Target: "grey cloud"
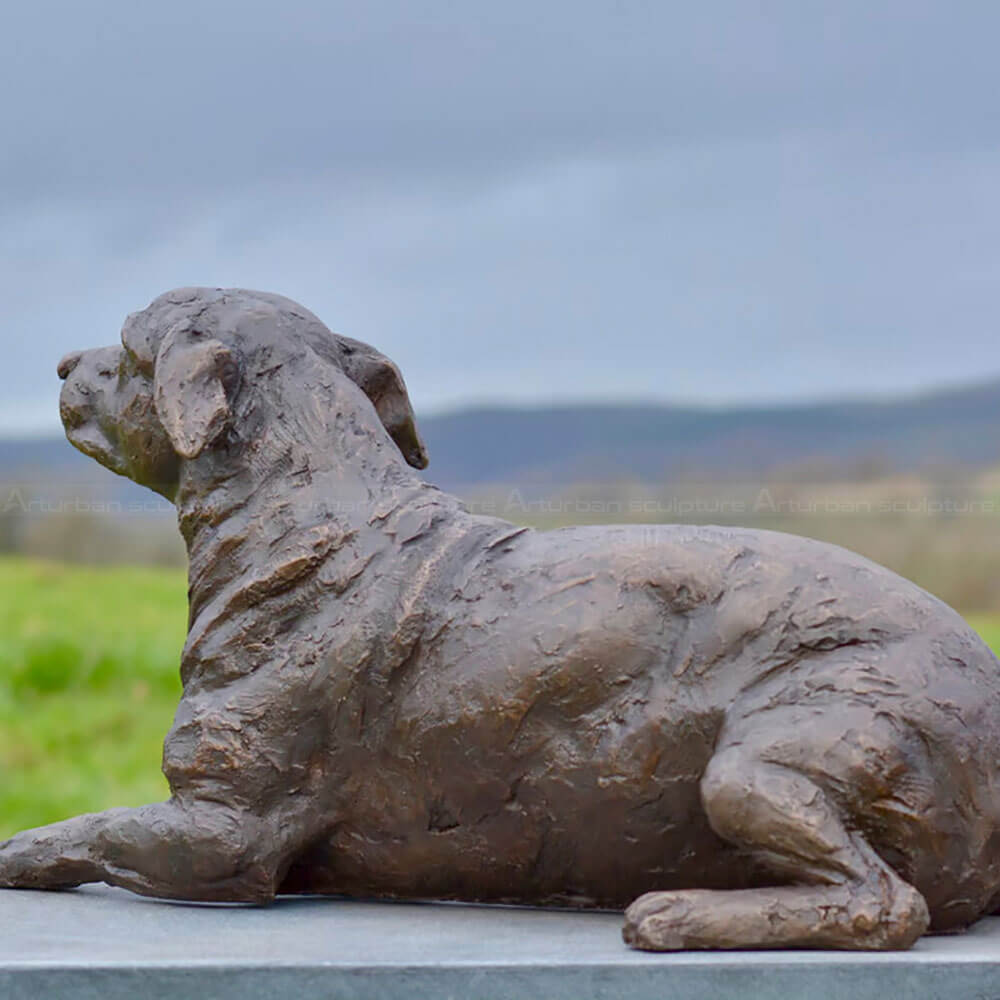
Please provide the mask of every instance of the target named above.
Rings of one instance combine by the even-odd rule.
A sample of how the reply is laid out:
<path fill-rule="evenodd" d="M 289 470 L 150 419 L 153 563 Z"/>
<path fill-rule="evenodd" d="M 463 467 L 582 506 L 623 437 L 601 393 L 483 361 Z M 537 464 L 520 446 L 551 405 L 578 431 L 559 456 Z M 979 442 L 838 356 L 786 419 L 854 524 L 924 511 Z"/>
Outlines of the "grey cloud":
<path fill-rule="evenodd" d="M 363 171 L 406 175 L 413 170 L 459 173 L 540 158 L 667 148 L 799 129 L 864 127 L 888 143 L 980 145 L 996 122 L 993 48 L 1000 12 L 990 4 L 886 3 L 526 3 L 334 3 L 176 2 L 151 4 L 106 0 L 100 4 L 20 4 L 9 12 L 0 57 L 10 99 L 0 114 L 6 149 L 1 161 L 7 196 L 49 197 L 55 191 L 185 190 L 287 176 Z"/>
<path fill-rule="evenodd" d="M 1000 370 L 991 323 L 1000 261 L 995 45 L 1000 9 L 987 3 L 469 3 L 106 2 L 99 5 L 37 3 L 8 10 L 0 41 L 0 269 L 0 324 L 11 365 L 0 380 L 0 429 L 55 422 L 54 361 L 63 350 L 113 340 L 123 316 L 169 286 L 188 283 L 263 286 L 300 299 L 338 330 L 375 343 L 401 363 L 419 407 L 439 407 L 476 399 L 610 398 L 763 399 L 911 388 Z"/>

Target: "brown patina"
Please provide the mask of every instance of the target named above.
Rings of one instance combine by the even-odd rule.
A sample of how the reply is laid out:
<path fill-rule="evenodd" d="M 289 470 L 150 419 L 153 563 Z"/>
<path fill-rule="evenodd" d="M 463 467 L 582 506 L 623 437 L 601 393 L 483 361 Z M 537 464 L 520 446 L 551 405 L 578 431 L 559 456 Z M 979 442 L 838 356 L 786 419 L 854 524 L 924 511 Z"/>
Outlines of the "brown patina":
<path fill-rule="evenodd" d="M 474 514 L 415 474 L 427 461 L 399 370 L 369 346 L 332 333 L 310 312 L 283 297 L 241 290 L 181 289 L 162 296 L 125 322 L 121 345 L 70 355 L 60 363 L 62 416 L 70 441 L 104 465 L 173 499 L 190 556 L 189 633 L 182 657 L 183 696 L 163 751 L 172 798 L 163 803 L 84 816 L 16 836 L 0 846 L 0 886 L 56 889 L 101 880 L 148 895 L 180 899 L 266 902 L 279 893 L 319 893 L 624 908 L 626 941 L 648 949 L 780 947 L 904 948 L 928 929 L 958 929 L 1000 906 L 1000 664 L 957 614 L 918 587 L 848 551 L 799 537 L 733 528 L 674 526 L 573 527 L 543 533 Z"/>

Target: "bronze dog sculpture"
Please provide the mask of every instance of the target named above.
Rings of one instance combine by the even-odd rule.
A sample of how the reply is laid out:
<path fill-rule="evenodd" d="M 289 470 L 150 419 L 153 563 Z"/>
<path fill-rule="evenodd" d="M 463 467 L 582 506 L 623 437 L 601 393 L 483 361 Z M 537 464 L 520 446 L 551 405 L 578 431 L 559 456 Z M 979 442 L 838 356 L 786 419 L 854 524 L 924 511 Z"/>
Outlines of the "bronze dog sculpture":
<path fill-rule="evenodd" d="M 108 467 L 175 500 L 190 557 L 189 632 L 181 663 L 184 693 L 162 755 L 172 797 L 163 803 L 84 816 L 18 835 L 0 846 L 0 886 L 56 889 L 101 880 L 147 895 L 194 900 L 270 901 L 277 893 L 326 893 L 623 908 L 627 942 L 646 949 L 781 947 L 906 948 L 927 930 L 959 929 L 1000 906 L 1000 664 L 977 636 L 947 606 L 890 572 L 839 548 L 773 532 L 686 526 L 580 527 L 541 533 L 472 514 L 412 472 L 427 462 L 399 371 L 373 348 L 333 334 L 314 316 L 286 298 L 241 290 L 183 289 L 162 296 L 124 323 L 122 345 L 70 355 L 61 362 L 61 415 L 72 443 Z"/>

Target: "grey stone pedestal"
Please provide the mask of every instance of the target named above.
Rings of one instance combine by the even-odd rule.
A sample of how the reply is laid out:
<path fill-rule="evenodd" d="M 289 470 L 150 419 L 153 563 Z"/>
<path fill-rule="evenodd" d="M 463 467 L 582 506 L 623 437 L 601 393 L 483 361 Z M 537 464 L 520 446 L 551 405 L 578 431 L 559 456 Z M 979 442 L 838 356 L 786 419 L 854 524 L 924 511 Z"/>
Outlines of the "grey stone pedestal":
<path fill-rule="evenodd" d="M 189 905 L 146 900 L 119 890 L 93 886 L 66 893 L 0 891 L 0 999 L 21 1000 L 62 997 L 126 1000 L 157 997 L 239 1000 L 274 997 L 499 1000 L 543 997 L 551 1000 L 624 997 L 634 1000 L 815 997 L 827 1000 L 897 1000 L 915 998 L 963 1000 L 1000 998 L 1000 918 L 986 919 L 965 935 L 924 939 L 909 953 L 870 954 L 805 952 L 650 955 L 628 951 L 620 941 L 620 916 L 441 904 L 360 903 L 329 899 L 287 898 L 268 908 Z"/>

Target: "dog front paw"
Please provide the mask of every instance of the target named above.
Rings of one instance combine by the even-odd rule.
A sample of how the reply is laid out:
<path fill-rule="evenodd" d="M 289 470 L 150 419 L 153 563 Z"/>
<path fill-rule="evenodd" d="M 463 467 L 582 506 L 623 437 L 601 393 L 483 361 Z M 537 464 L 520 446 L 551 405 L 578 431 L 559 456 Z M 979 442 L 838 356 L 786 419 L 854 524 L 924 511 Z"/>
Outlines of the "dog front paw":
<path fill-rule="evenodd" d="M 75 887 L 85 881 L 84 870 L 88 865 L 79 860 L 61 855 L 48 839 L 34 835 L 31 830 L 0 843 L 0 888 L 11 889 L 62 889 Z"/>
<path fill-rule="evenodd" d="M 29 887 L 31 867 L 23 851 L 18 850 L 16 837 L 0 843 L 0 888 L 20 888 Z"/>

